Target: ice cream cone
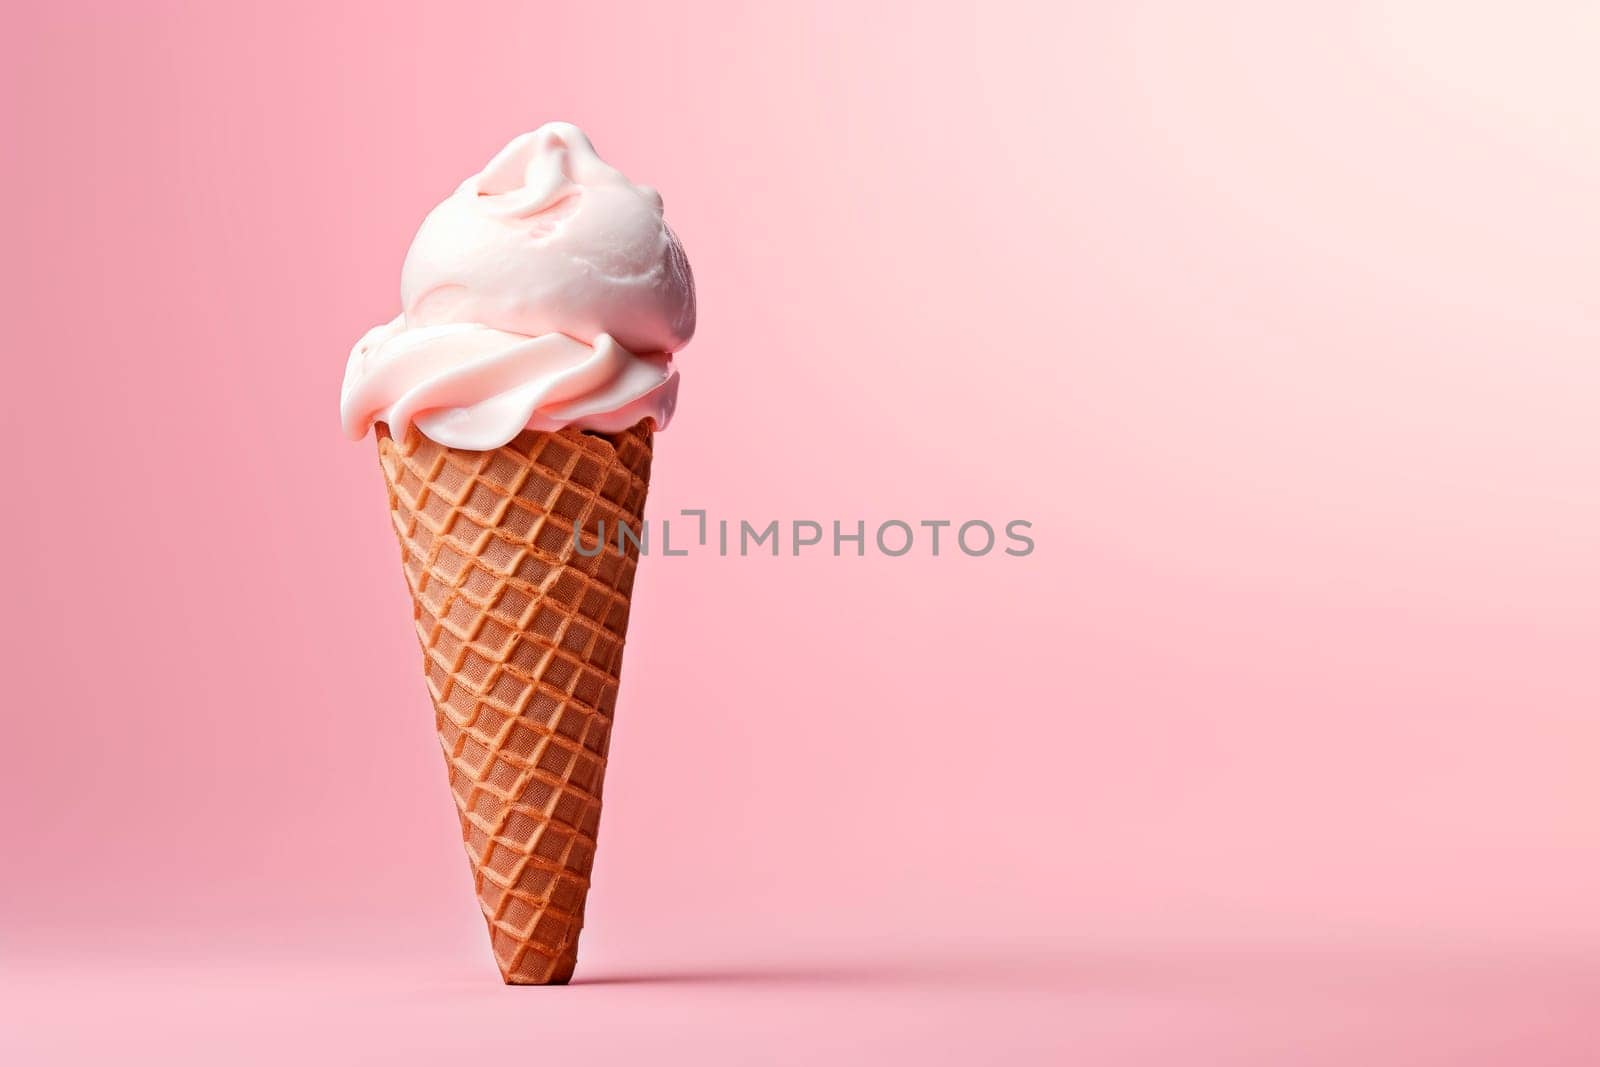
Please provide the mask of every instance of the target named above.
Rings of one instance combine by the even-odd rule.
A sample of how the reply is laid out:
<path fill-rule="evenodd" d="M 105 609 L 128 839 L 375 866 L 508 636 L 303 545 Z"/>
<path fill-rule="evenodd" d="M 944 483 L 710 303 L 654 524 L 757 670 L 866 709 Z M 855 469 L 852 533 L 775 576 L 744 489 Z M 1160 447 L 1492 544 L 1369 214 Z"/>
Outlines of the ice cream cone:
<path fill-rule="evenodd" d="M 638 550 L 616 532 L 618 522 L 640 532 L 652 456 L 652 424 L 646 419 L 622 433 L 604 434 L 578 430 L 524 431 L 499 449 L 474 451 L 445 447 L 411 429 L 399 442 L 380 424 L 378 444 L 437 725 L 477 892 L 501 975 L 508 984 L 564 984 L 574 971 L 601 811 L 602 788 Z M 580 528 L 582 553 L 574 545 L 574 524 Z"/>
<path fill-rule="evenodd" d="M 340 392 L 340 423 L 352 441 L 375 429 L 440 739 L 495 957 L 506 983 L 564 984 L 574 972 L 601 809 L 601 796 L 655 434 L 671 422 L 680 383 L 673 356 L 693 337 L 697 314 L 693 275 L 681 244 L 665 221 L 661 195 L 603 162 L 582 129 L 555 121 L 518 136 L 427 214 L 400 269 L 400 314 L 365 333 L 350 351 Z"/>

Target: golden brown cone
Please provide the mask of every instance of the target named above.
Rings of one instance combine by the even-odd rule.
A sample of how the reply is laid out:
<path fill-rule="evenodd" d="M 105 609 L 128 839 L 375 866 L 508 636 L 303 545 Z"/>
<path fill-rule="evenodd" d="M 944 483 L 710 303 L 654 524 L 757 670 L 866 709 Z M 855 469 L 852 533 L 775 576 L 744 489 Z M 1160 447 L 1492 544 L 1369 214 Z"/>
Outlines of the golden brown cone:
<path fill-rule="evenodd" d="M 647 420 L 619 434 L 525 431 L 501 449 L 478 452 L 446 448 L 412 430 L 398 443 L 379 425 L 378 445 L 441 742 L 480 901 L 500 971 L 508 984 L 564 984 L 574 969 L 601 809 L 601 794 L 637 556 L 634 544 L 618 549 L 617 522 L 640 532 L 652 456 L 651 423 Z M 574 551 L 573 523 L 579 523 L 585 552 L 592 551 L 603 519 L 605 544 L 592 559 Z"/>

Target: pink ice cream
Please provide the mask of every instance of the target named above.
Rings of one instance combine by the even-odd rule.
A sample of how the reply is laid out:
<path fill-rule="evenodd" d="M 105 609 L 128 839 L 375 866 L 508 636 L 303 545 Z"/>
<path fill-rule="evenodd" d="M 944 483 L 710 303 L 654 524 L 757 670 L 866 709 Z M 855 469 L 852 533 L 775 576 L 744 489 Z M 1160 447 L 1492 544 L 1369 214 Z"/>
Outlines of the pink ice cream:
<path fill-rule="evenodd" d="M 398 438 L 411 425 L 442 445 L 476 451 L 499 447 L 525 429 L 551 430 L 569 426 L 611 433 L 648 417 L 665 429 L 675 406 L 679 378 L 670 356 L 693 336 L 696 312 L 693 276 L 680 244 L 663 219 L 662 199 L 652 188 L 636 186 L 599 158 L 583 131 L 567 123 L 551 123 L 518 137 L 428 215 L 411 245 L 401 274 L 402 315 L 366 333 L 349 356 L 341 397 L 341 418 L 346 435 L 358 440 L 380 421 Z"/>

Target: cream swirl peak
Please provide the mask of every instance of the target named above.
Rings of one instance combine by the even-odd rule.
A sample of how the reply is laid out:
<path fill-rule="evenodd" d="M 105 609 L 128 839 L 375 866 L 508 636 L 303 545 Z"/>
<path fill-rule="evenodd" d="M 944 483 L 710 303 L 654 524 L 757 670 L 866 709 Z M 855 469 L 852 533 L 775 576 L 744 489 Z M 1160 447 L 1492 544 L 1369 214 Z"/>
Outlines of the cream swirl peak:
<path fill-rule="evenodd" d="M 565 425 L 614 432 L 649 416 L 664 429 L 675 405 L 678 377 L 670 357 L 693 335 L 696 311 L 693 277 L 679 241 L 664 222 L 661 197 L 650 187 L 636 186 L 599 158 L 584 132 L 567 123 L 551 123 L 516 138 L 426 217 L 407 254 L 401 277 L 401 316 L 368 332 L 350 354 L 341 396 L 341 417 L 346 434 L 358 439 L 380 420 L 398 437 L 410 424 L 445 446 L 481 450 L 500 446 L 524 429 L 555 429 Z"/>

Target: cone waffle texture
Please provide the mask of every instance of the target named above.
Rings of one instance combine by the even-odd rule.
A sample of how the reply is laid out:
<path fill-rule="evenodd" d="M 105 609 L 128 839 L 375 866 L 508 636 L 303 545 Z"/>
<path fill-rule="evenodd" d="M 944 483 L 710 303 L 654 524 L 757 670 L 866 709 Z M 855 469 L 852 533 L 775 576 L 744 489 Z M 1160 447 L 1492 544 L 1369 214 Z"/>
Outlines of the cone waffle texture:
<path fill-rule="evenodd" d="M 648 420 L 623 433 L 601 435 L 569 429 L 553 432 L 526 431 L 500 449 L 478 452 L 446 448 L 411 430 L 401 442 L 378 426 L 378 444 L 438 729 L 477 892 L 504 981 L 515 984 L 565 983 L 573 973 L 599 824 L 603 781 L 637 557 L 637 547 L 618 548 L 617 522 L 640 532 L 652 454 L 652 428 Z M 599 553 L 589 558 L 573 549 L 573 528 L 578 523 L 585 552 L 594 551 L 601 520 L 606 535 Z"/>

